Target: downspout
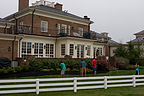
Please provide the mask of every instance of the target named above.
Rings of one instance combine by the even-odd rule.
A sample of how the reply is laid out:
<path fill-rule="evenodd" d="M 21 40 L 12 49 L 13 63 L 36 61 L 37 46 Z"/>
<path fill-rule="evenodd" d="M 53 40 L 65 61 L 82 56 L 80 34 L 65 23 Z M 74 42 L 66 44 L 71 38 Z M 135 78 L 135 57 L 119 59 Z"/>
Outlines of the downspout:
<path fill-rule="evenodd" d="M 22 36 L 19 40 L 19 59 L 20 57 L 20 50 L 21 52 L 20 48 L 21 49 L 20 43 L 21 45 L 21 41 L 23 38 Z"/>
<path fill-rule="evenodd" d="M 34 16 L 35 8 L 32 13 L 32 25 L 31 32 L 33 35 L 33 26 L 34 20 Z"/>
<path fill-rule="evenodd" d="M 14 51 L 15 47 L 14 43 L 15 45 L 16 36 L 14 36 L 14 40 L 12 42 L 12 62 L 14 59 L 15 52 Z"/>
<path fill-rule="evenodd" d="M 6 33 L 7 23 L 5 24 L 4 33 Z"/>
<path fill-rule="evenodd" d="M 13 18 L 14 18 L 16 23 L 16 27 L 15 31 L 16 31 L 14 34 L 16 33 L 17 35 L 18 31 L 18 30 L 17 26 L 18 28 L 17 18 L 15 16 L 15 15 L 14 13 Z"/>

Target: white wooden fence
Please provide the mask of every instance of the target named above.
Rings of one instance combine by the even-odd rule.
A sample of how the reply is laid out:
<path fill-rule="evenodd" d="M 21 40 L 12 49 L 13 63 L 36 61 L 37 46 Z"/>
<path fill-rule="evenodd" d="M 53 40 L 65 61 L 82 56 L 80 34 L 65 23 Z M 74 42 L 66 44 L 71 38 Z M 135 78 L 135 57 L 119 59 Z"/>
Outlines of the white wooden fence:
<path fill-rule="evenodd" d="M 130 76 L 112 76 L 94 77 L 84 77 L 66 78 L 59 78 L 41 79 L 28 79 L 10 80 L 0 80 L 0 94 L 17 93 L 21 93 L 36 92 L 36 94 L 39 94 L 40 92 L 53 91 L 59 91 L 74 90 L 72 91 L 77 92 L 77 90 L 84 89 L 89 89 L 102 88 L 107 89 L 109 87 L 118 87 L 127 86 L 131 86 L 135 87 L 139 85 L 144 85 L 144 75 L 132 75 Z"/>

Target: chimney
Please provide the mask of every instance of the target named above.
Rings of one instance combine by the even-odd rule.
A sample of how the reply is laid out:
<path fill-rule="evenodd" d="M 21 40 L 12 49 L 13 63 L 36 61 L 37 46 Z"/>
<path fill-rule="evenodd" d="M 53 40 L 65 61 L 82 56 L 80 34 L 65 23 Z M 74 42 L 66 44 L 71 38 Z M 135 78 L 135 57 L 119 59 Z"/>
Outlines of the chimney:
<path fill-rule="evenodd" d="M 19 11 L 23 10 L 24 9 L 29 7 L 29 0 L 19 0 Z"/>
<path fill-rule="evenodd" d="M 100 33 L 106 37 L 108 37 L 108 33 L 106 32 L 102 32 L 104 33 Z"/>
<path fill-rule="evenodd" d="M 89 16 L 84 16 L 84 19 L 89 20 L 91 19 L 87 17 Z"/>
<path fill-rule="evenodd" d="M 62 6 L 64 5 L 57 3 L 55 5 L 55 9 L 62 11 Z"/>

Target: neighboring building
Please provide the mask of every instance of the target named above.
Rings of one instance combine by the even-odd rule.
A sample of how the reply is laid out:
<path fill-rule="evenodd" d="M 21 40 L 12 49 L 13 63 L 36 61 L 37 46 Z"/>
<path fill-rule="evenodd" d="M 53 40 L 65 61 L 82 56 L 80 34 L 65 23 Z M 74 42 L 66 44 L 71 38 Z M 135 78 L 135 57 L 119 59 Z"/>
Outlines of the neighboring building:
<path fill-rule="evenodd" d="M 116 50 L 119 45 L 119 43 L 113 40 L 110 40 L 108 41 L 109 51 L 108 50 L 109 54 L 110 57 L 115 55 L 114 51 Z"/>
<path fill-rule="evenodd" d="M 108 40 L 110 40 L 107 33 L 103 33 L 101 34 L 90 31 L 90 26 L 93 22 L 86 16 L 84 16 L 84 18 L 71 14 L 66 11 L 63 11 L 62 4 L 51 2 L 49 2 L 44 0 L 36 1 L 38 2 L 31 4 L 34 5 L 29 7 L 29 0 L 19 0 L 19 11 L 11 15 L 4 18 L 5 19 L 0 19 L 0 28 L 1 26 L 0 33 L 0 39 L 1 44 L 0 51 L 4 50 L 2 49 L 7 49 L 5 53 L 6 54 L 0 55 L 6 57 L 7 57 L 13 60 L 18 57 L 21 58 L 26 58 L 27 55 L 33 55 L 39 58 L 63 58 L 67 55 L 69 55 L 73 58 L 86 58 L 86 55 L 90 56 L 90 58 L 96 57 L 97 53 L 102 56 L 106 55 L 106 48 Z M 4 43 L 4 40 L 8 40 L 6 41 Z"/>

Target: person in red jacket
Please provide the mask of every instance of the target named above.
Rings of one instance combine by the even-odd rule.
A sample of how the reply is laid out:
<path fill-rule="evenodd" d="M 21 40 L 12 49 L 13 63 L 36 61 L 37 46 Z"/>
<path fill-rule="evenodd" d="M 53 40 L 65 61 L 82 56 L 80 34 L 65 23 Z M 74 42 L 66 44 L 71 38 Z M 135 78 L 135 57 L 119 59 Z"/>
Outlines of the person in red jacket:
<path fill-rule="evenodd" d="M 95 76 L 96 74 L 96 70 L 97 60 L 94 58 L 92 61 L 92 66 L 94 73 Z"/>

